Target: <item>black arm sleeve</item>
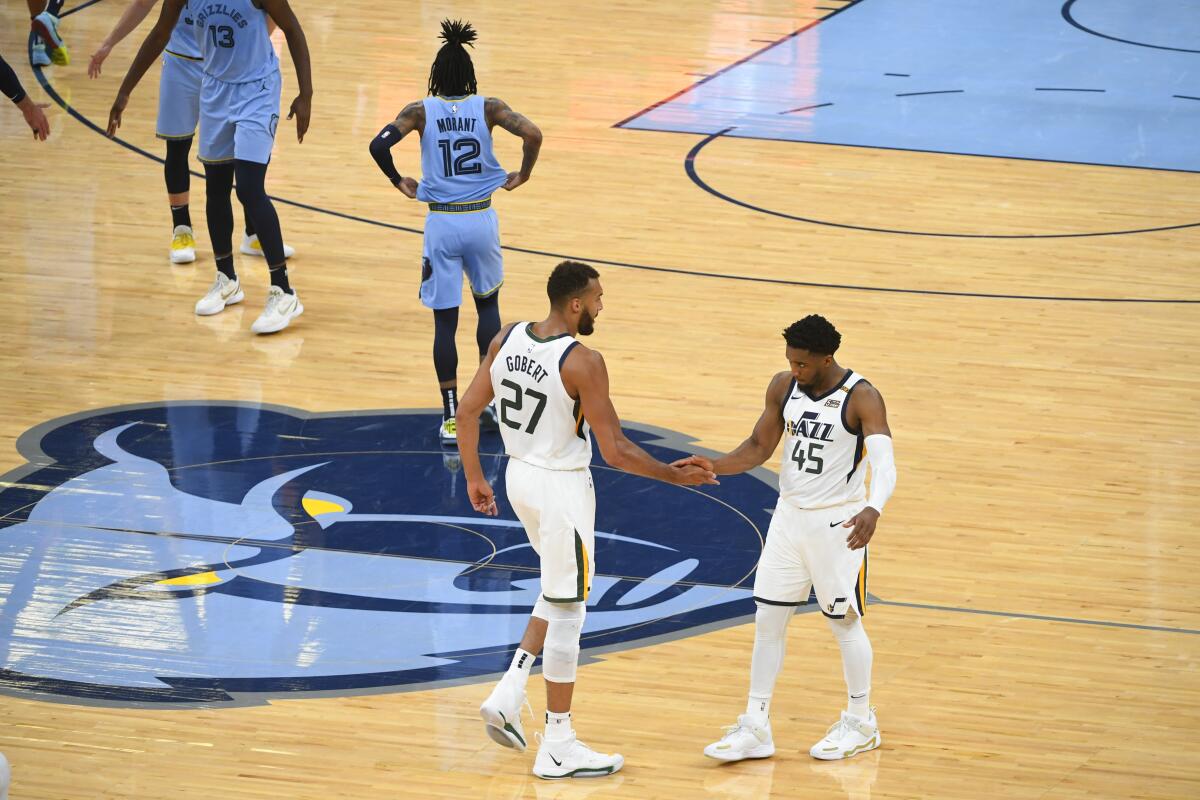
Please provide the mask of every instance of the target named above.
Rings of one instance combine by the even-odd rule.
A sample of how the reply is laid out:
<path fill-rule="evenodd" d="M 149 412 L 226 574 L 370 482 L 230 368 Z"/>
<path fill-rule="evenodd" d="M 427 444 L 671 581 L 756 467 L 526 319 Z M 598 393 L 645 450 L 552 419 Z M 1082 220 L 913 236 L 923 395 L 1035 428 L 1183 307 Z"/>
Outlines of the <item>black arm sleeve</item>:
<path fill-rule="evenodd" d="M 0 91 L 14 103 L 19 103 L 27 96 L 16 74 L 8 63 L 0 55 Z"/>
<path fill-rule="evenodd" d="M 403 135 L 394 125 L 390 124 L 383 128 L 379 134 L 371 141 L 369 148 L 372 156 L 381 170 L 394 186 L 398 186 L 402 178 L 396 169 L 390 151 L 391 146 L 399 142 Z"/>

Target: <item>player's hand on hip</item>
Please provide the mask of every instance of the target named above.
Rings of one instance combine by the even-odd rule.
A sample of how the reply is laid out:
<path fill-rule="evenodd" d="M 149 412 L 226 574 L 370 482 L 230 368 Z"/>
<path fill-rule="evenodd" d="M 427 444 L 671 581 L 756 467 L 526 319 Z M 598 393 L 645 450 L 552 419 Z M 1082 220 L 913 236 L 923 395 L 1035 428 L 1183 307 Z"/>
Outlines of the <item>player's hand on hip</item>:
<path fill-rule="evenodd" d="M 502 187 L 505 191 L 511 191 L 528 181 L 528 177 L 522 177 L 519 172 L 509 172 L 506 180 Z"/>
<path fill-rule="evenodd" d="M 413 177 L 403 177 L 397 186 L 397 189 L 410 199 L 415 199 L 418 187 L 418 183 Z"/>
<path fill-rule="evenodd" d="M 868 506 L 845 522 L 842 527 L 852 527 L 853 529 L 847 538 L 848 547 L 852 550 L 860 549 L 866 546 L 873 536 L 880 513 L 875 509 Z"/>
<path fill-rule="evenodd" d="M 713 472 L 713 464 L 711 460 L 704 456 L 694 454 L 677 460 L 670 465 L 673 467 L 681 467 L 689 465 L 694 465 L 710 472 Z"/>
<path fill-rule="evenodd" d="M 686 464 L 681 466 L 671 465 L 674 478 L 673 482 L 679 485 L 719 485 L 715 474 L 709 469 L 693 464 Z"/>
<path fill-rule="evenodd" d="M 469 480 L 467 490 L 472 506 L 477 512 L 492 516 L 498 516 L 498 510 L 493 489 L 486 480 Z"/>
<path fill-rule="evenodd" d="M 122 115 L 128 101 L 128 97 L 119 93 L 111 108 L 108 123 L 106 130 L 106 135 L 110 138 L 114 137 L 121 124 Z"/>
<path fill-rule="evenodd" d="M 92 54 L 88 67 L 88 74 L 90 78 L 98 78 L 101 74 L 101 68 L 102 64 L 110 53 L 111 49 L 102 45 L 96 52 Z"/>
<path fill-rule="evenodd" d="M 302 143 L 304 136 L 308 129 L 310 121 L 311 109 L 311 98 L 299 95 L 292 102 L 287 119 L 290 120 L 295 116 L 297 129 L 298 142 Z"/>

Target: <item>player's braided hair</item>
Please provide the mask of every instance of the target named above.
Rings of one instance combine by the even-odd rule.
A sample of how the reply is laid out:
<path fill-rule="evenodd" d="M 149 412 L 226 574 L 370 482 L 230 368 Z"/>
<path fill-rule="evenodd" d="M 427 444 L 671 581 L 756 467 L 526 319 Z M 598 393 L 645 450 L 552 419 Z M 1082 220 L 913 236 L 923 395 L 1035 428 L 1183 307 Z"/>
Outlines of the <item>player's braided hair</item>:
<path fill-rule="evenodd" d="M 456 97 L 478 93 L 473 63 L 465 47 L 471 45 L 478 35 L 470 23 L 457 20 L 442 20 L 440 38 L 446 42 L 439 50 L 431 67 L 428 86 L 428 94 L 435 95 Z"/>
<path fill-rule="evenodd" d="M 841 336 L 831 323 L 822 316 L 814 314 L 795 322 L 783 331 L 783 335 L 789 347 L 806 350 L 812 353 L 823 355 L 833 355 L 840 346 Z"/>

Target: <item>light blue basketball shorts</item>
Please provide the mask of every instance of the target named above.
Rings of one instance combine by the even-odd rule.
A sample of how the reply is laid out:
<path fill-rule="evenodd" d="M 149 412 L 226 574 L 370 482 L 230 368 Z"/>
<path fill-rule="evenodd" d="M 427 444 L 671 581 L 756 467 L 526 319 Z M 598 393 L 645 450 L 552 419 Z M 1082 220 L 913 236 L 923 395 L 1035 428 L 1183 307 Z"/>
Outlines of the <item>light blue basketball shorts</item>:
<path fill-rule="evenodd" d="M 201 83 L 204 75 L 201 61 L 164 53 L 160 81 L 156 135 L 163 139 L 185 139 L 195 135 L 199 117 Z"/>
<path fill-rule="evenodd" d="M 264 164 L 269 164 L 279 117 L 281 85 L 280 73 L 276 70 L 264 78 L 247 83 L 229 83 L 204 75 L 200 100 L 200 140 L 198 158 L 209 163 L 230 161 L 235 159 Z"/>
<path fill-rule="evenodd" d="M 487 297 L 498 291 L 503 282 L 503 261 L 500 246 L 498 220 L 494 209 L 490 208 L 467 212 L 444 212 L 432 211 L 427 215 L 424 234 L 422 276 L 420 299 L 425 306 L 434 310 L 459 307 L 462 300 L 462 279 L 465 272 L 475 297 Z"/>

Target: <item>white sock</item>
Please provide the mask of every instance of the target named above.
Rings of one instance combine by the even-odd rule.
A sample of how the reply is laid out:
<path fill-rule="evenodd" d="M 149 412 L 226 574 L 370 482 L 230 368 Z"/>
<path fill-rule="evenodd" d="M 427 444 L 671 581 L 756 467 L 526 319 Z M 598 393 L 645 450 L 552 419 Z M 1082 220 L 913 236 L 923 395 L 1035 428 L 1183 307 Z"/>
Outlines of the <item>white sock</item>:
<path fill-rule="evenodd" d="M 861 620 L 857 615 L 849 615 L 843 620 L 831 619 L 827 620 L 840 646 L 843 663 L 843 670 L 848 692 L 847 712 L 863 720 L 870 720 L 870 705 L 869 701 L 873 650 Z"/>
<path fill-rule="evenodd" d="M 772 605 L 760 603 L 756 612 L 755 627 L 755 637 L 752 657 L 750 689 L 746 713 L 756 724 L 763 726 L 768 724 L 770 702 L 777 677 L 783 662 L 786 646 L 786 628 L 795 611 L 794 607 Z"/>
<path fill-rule="evenodd" d="M 546 722 L 545 735 L 547 740 L 552 741 L 563 741 L 569 739 L 573 732 L 571 721 L 571 715 L 569 711 L 561 713 L 546 711 Z"/>
<path fill-rule="evenodd" d="M 531 653 L 522 649 L 518 648 L 509 667 L 504 676 L 503 680 L 514 681 L 522 690 L 527 684 L 531 669 L 536 657 Z"/>

